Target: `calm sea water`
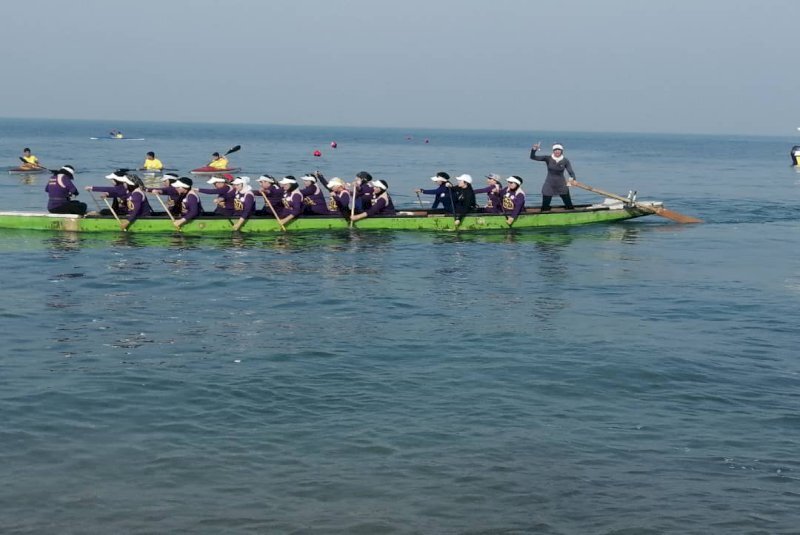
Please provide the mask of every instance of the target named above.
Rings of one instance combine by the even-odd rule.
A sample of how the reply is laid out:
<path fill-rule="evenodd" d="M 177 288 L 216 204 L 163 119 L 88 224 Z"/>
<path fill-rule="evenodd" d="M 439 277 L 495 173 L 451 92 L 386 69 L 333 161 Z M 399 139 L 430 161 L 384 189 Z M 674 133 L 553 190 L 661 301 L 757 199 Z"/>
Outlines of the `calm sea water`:
<path fill-rule="evenodd" d="M 0 533 L 797 533 L 800 502 L 800 365 L 796 324 L 800 307 L 800 176 L 789 167 L 788 149 L 798 140 L 787 138 L 531 132 L 457 131 L 1 120 L 0 149 L 10 167 L 26 145 L 48 165 L 75 164 L 79 186 L 104 183 L 103 175 L 118 166 L 136 166 L 151 149 L 168 165 L 186 170 L 206 162 L 210 153 L 242 144 L 232 160 L 250 174 L 299 174 L 316 169 L 346 178 L 363 169 L 388 180 L 399 206 L 417 202 L 411 191 L 436 171 L 520 174 L 534 203 L 544 176 L 543 166 L 527 159 L 531 142 L 563 142 L 581 180 L 602 189 L 665 201 L 670 208 L 705 219 L 702 225 L 682 226 L 655 216 L 615 225 L 476 235 L 364 232 L 241 238 L 97 236 L 2 231 L 0 369 Z M 42 209 L 45 179 L 5 175 L 0 182 L 0 209 Z M 89 141 L 113 127 L 146 141 Z M 574 192 L 579 203 L 599 200 L 587 192 Z"/>

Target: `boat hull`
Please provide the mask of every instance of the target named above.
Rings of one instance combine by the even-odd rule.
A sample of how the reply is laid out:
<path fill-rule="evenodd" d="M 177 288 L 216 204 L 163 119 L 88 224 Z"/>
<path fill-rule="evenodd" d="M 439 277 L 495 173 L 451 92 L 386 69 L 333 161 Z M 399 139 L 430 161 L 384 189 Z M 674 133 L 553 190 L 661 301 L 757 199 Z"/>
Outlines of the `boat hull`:
<path fill-rule="evenodd" d="M 238 172 L 242 169 L 240 168 L 229 168 L 219 169 L 208 167 L 200 167 L 190 171 L 191 174 L 201 176 L 205 176 L 226 174 L 230 174 Z"/>
<path fill-rule="evenodd" d="M 83 217 L 79 216 L 28 212 L 0 212 L 0 229 L 10 229 L 79 232 L 120 232 L 119 223 L 112 217 Z M 559 210 L 543 213 L 533 210 L 521 215 L 513 225 L 513 229 L 570 226 L 614 222 L 649 215 L 642 210 L 620 204 L 610 208 L 587 207 L 569 211 Z M 366 230 L 456 231 L 453 216 L 445 214 L 432 214 L 420 212 L 402 212 L 407 215 L 367 218 L 354 223 L 355 228 Z M 293 232 L 349 229 L 349 223 L 344 218 L 335 216 L 302 216 L 286 226 L 287 232 Z M 183 234 L 229 234 L 235 219 L 215 216 L 204 216 L 189 223 L 182 228 Z M 465 217 L 458 230 L 468 232 L 510 230 L 504 215 L 489 214 L 470 214 Z M 168 217 L 149 217 L 138 219 L 127 231 L 134 233 L 160 234 L 177 232 Z M 282 233 L 281 229 L 275 218 L 255 217 L 248 220 L 239 232 L 246 233 Z"/>
<path fill-rule="evenodd" d="M 8 174 L 12 174 L 31 175 L 44 173 L 49 170 L 42 168 L 32 168 L 16 167 L 8 170 Z"/>

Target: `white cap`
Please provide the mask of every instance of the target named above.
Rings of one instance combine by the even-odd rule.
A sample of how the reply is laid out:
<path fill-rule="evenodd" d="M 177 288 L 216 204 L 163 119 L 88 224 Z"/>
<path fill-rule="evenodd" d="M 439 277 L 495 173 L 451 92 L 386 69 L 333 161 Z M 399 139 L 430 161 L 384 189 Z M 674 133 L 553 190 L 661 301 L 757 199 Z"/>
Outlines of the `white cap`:
<path fill-rule="evenodd" d="M 512 177 L 506 178 L 507 182 L 515 183 L 518 185 L 522 185 L 522 181 L 515 176 L 510 176 Z"/>
<path fill-rule="evenodd" d="M 225 183 L 226 181 L 225 179 L 217 176 L 213 176 L 206 182 L 209 184 L 221 183 Z"/>
<path fill-rule="evenodd" d="M 473 180 L 470 174 L 463 174 L 454 178 L 458 181 L 463 181 L 467 183 L 472 184 Z"/>
<path fill-rule="evenodd" d="M 276 180 L 272 177 L 268 175 L 262 175 L 256 180 L 259 182 L 265 182 L 276 183 Z"/>
<path fill-rule="evenodd" d="M 385 191 L 388 190 L 388 185 L 384 182 L 381 180 L 372 180 L 371 185 L 375 188 L 379 188 Z"/>
<path fill-rule="evenodd" d="M 63 165 L 58 171 L 59 173 L 64 172 L 69 173 L 67 174 L 74 175 L 75 171 L 73 167 L 69 165 Z"/>
<path fill-rule="evenodd" d="M 107 179 L 118 181 L 131 185 L 135 185 L 135 183 L 123 173 L 119 175 L 117 171 L 105 176 L 106 180 Z"/>
<path fill-rule="evenodd" d="M 343 180 L 341 178 L 337 177 L 332 177 L 328 182 L 328 187 L 344 186 L 345 184 Z"/>
<path fill-rule="evenodd" d="M 311 175 L 304 175 L 304 176 L 300 178 L 305 181 L 310 181 L 315 183 L 317 182 L 317 178 L 315 176 Z"/>
<path fill-rule="evenodd" d="M 238 176 L 230 183 L 233 184 L 237 184 L 246 185 L 250 183 L 250 177 L 244 176 Z"/>
<path fill-rule="evenodd" d="M 177 188 L 191 189 L 190 188 L 190 186 L 179 179 L 174 182 L 173 181 L 172 187 Z"/>
<path fill-rule="evenodd" d="M 564 148 L 561 144 L 559 144 L 557 143 L 552 146 L 552 150 L 554 151 L 558 149 L 562 150 L 563 152 Z"/>
<path fill-rule="evenodd" d="M 283 185 L 288 184 L 297 184 L 297 183 L 296 179 L 285 177 L 279 181 L 279 184 Z"/>
<path fill-rule="evenodd" d="M 446 182 L 447 180 L 446 178 L 439 176 L 433 176 L 435 177 L 431 177 L 431 181 L 437 182 L 441 181 L 442 182 Z"/>
<path fill-rule="evenodd" d="M 162 180 L 173 180 L 178 179 L 178 175 L 173 173 L 166 173 L 162 175 Z"/>

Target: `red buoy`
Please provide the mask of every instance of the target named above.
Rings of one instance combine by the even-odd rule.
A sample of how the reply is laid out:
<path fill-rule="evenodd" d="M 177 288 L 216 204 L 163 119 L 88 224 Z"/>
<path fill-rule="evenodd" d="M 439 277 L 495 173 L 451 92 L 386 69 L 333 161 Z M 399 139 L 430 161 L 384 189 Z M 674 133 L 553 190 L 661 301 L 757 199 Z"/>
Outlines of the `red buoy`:
<path fill-rule="evenodd" d="M 335 149 L 338 146 L 336 141 L 332 141 L 330 144 L 331 147 Z"/>
<path fill-rule="evenodd" d="M 317 150 L 316 149 L 313 153 L 313 156 L 316 157 L 321 157 L 322 155 L 321 151 Z"/>

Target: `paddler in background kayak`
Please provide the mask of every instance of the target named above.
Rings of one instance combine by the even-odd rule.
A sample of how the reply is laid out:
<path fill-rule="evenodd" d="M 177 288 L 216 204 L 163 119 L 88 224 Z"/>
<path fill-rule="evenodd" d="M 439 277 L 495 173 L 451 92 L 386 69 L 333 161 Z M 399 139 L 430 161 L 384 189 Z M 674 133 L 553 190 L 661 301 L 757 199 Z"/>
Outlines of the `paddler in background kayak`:
<path fill-rule="evenodd" d="M 147 152 L 146 157 L 142 165 L 142 170 L 151 171 L 159 171 L 163 169 L 163 164 L 160 160 L 156 158 L 154 152 L 150 151 L 151 152 Z"/>
<path fill-rule="evenodd" d="M 147 188 L 146 191 L 158 195 L 165 195 L 169 198 L 166 204 L 169 211 L 174 217 L 178 217 L 180 214 L 180 193 L 171 185 L 178 180 L 178 176 L 171 173 L 167 173 L 162 176 L 163 185 L 159 188 Z"/>
<path fill-rule="evenodd" d="M 374 200 L 371 207 L 363 213 L 356 214 L 352 217 L 352 221 L 357 221 L 369 217 L 380 215 L 397 215 L 392 201 L 388 193 L 388 183 L 384 180 L 372 180 L 371 185 L 374 191 Z"/>
<path fill-rule="evenodd" d="M 231 183 L 235 190 L 234 205 L 234 211 L 233 216 L 238 218 L 234 224 L 232 230 L 238 231 L 255 212 L 255 199 L 250 182 L 250 177 L 244 176 L 238 176 Z"/>
<path fill-rule="evenodd" d="M 217 151 L 212 154 L 212 160 L 205 166 L 215 169 L 227 169 L 229 166 L 229 161 L 225 156 L 221 156 Z"/>
<path fill-rule="evenodd" d="M 23 149 L 23 154 L 19 159 L 23 162 L 20 167 L 23 169 L 45 169 L 39 162 L 37 157 L 31 153 L 31 149 L 27 147 Z"/>
<path fill-rule="evenodd" d="M 125 136 L 123 134 L 120 130 L 114 129 L 109 132 L 109 136 L 116 139 L 121 139 Z"/>
<path fill-rule="evenodd" d="M 192 188 L 193 183 L 191 179 L 187 177 L 181 177 L 171 185 L 178 191 L 179 196 L 180 218 L 174 221 L 174 225 L 178 230 L 187 223 L 199 217 L 202 213 L 202 206 L 198 194 Z"/>
<path fill-rule="evenodd" d="M 73 196 L 77 196 L 79 193 L 73 182 L 75 172 L 73 166 L 65 165 L 58 170 L 54 171 L 47 184 L 44 191 L 48 193 L 48 212 L 58 214 L 70 214 L 85 215 L 87 211 L 87 204 L 72 199 Z"/>
<path fill-rule="evenodd" d="M 85 190 L 89 192 L 100 192 L 102 197 L 112 199 L 111 208 L 117 216 L 126 216 L 128 212 L 127 200 L 129 196 L 128 186 L 130 181 L 126 180 L 126 170 L 120 169 L 104 177 L 113 181 L 113 186 L 86 186 Z M 112 215 L 112 211 L 107 208 L 99 210 L 101 215 Z"/>
<path fill-rule="evenodd" d="M 212 184 L 213 188 L 198 188 L 199 193 L 203 194 L 218 195 L 214 200 L 216 207 L 213 214 L 229 217 L 233 215 L 234 211 L 234 199 L 236 195 L 236 190 L 225 178 L 214 176 L 207 181 L 208 184 Z M 233 176 L 227 175 L 233 180 Z"/>

